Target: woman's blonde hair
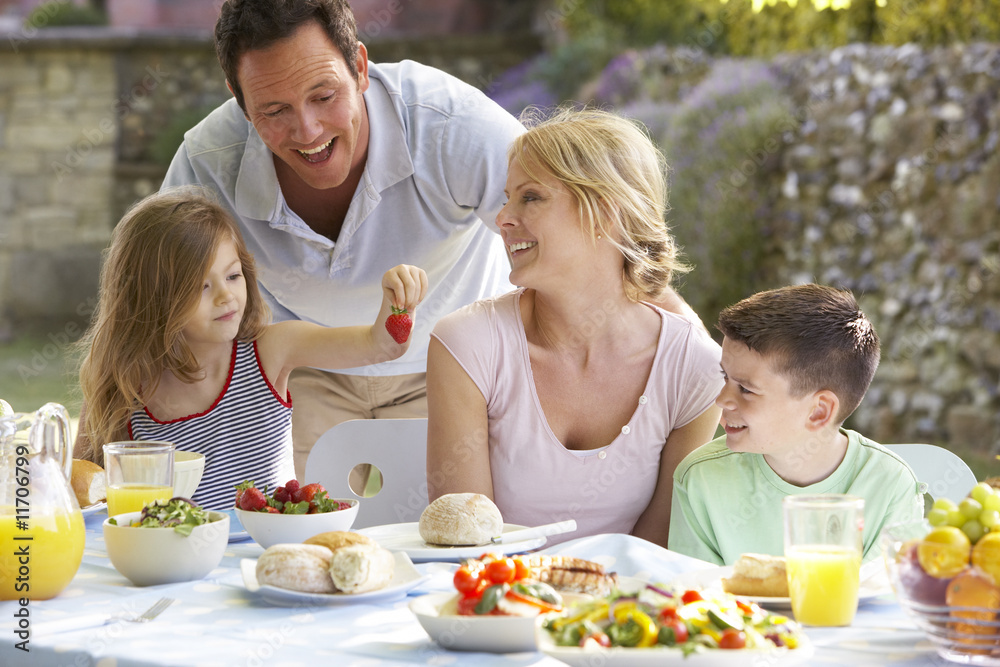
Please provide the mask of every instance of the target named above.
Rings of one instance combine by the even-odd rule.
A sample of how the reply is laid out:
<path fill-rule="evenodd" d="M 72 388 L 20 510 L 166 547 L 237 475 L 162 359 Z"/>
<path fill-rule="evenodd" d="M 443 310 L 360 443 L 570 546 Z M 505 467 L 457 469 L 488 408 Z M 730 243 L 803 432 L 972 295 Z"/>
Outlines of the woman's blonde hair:
<path fill-rule="evenodd" d="M 687 271 L 688 267 L 680 260 L 679 251 L 664 219 L 667 209 L 666 160 L 640 124 L 603 110 L 562 108 L 546 118 L 539 109 L 525 110 L 520 119 L 529 129 L 515 139 L 508 152 L 508 162 L 516 161 L 531 179 L 542 180 L 540 170 L 550 175 L 567 187 L 577 200 L 583 227 L 596 242 L 598 234 L 616 245 L 625 257 L 624 278 L 627 295 L 634 300 L 655 299 L 668 287 L 673 276 Z"/>
<path fill-rule="evenodd" d="M 201 370 L 182 332 L 199 303 L 202 285 L 220 244 L 226 240 L 234 241 L 246 282 L 247 302 L 236 338 L 241 341 L 255 340 L 263 331 L 270 315 L 257 286 L 254 261 L 232 216 L 199 187 L 183 187 L 156 193 L 136 203 L 116 226 L 101 269 L 98 304 L 89 327 L 79 344 L 84 355 L 79 372 L 86 413 L 81 429 L 90 450 L 80 455 L 102 464 L 104 444 L 124 436 L 131 412 L 144 406 L 143 395 L 154 393 L 164 370 L 168 370 L 185 382 L 197 381 Z"/>

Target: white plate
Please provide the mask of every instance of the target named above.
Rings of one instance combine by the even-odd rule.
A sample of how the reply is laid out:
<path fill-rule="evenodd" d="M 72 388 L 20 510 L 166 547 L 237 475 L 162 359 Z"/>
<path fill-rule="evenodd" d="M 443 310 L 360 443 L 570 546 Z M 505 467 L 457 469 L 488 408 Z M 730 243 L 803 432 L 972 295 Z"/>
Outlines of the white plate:
<path fill-rule="evenodd" d="M 241 559 L 241 570 L 245 586 L 249 592 L 260 594 L 266 601 L 279 606 L 326 606 L 381 601 L 404 597 L 412 589 L 427 579 L 429 575 L 423 575 L 417 571 L 405 553 L 395 553 L 395 566 L 393 578 L 387 587 L 374 591 L 355 594 L 338 593 L 332 594 L 307 593 L 280 588 L 269 585 L 259 585 L 256 576 L 256 559 Z"/>
<path fill-rule="evenodd" d="M 556 646 L 550 633 L 539 627 L 537 631 L 537 642 L 540 651 L 573 667 L 592 667 L 597 664 L 606 667 L 640 667 L 666 665 L 705 667 L 745 667 L 749 665 L 766 665 L 770 667 L 785 667 L 806 662 L 814 654 L 814 648 L 803 635 L 802 645 L 795 649 L 780 648 L 765 650 L 732 650 L 710 649 L 686 656 L 680 649 L 667 647 L 590 649 Z"/>
<path fill-rule="evenodd" d="M 103 501 L 96 503 L 80 509 L 84 517 L 89 516 L 107 508 L 107 505 L 105 501 Z"/>
<path fill-rule="evenodd" d="M 674 579 L 670 583 L 679 587 L 701 589 L 722 592 L 721 580 L 732 576 L 733 567 L 717 567 L 686 573 Z M 886 577 L 875 574 L 862 581 L 859 587 L 859 604 L 864 604 L 884 594 L 893 593 Z M 742 599 L 752 601 L 767 609 L 790 610 L 791 606 L 790 597 L 773 597 L 738 595 Z"/>
<path fill-rule="evenodd" d="M 476 558 L 485 553 L 515 554 L 535 549 L 547 542 L 544 536 L 516 542 L 475 546 L 441 546 L 427 544 L 419 534 L 419 524 L 414 522 L 370 527 L 356 531 L 374 538 L 381 546 L 392 551 L 400 551 L 405 553 L 415 562 L 443 561 L 448 562 L 459 562 L 468 558 Z M 504 533 L 526 528 L 516 524 L 504 524 Z"/>

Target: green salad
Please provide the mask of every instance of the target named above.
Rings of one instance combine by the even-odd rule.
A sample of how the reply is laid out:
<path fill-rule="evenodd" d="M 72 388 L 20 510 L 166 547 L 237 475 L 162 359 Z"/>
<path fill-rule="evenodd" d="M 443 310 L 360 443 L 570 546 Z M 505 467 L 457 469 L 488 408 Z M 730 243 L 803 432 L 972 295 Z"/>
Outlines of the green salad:
<path fill-rule="evenodd" d="M 175 532 L 185 536 L 189 535 L 195 527 L 209 522 L 209 512 L 187 498 L 174 497 L 167 501 L 156 500 L 145 506 L 139 519 L 131 524 L 131 527 L 142 527 L 173 528 Z M 108 523 L 118 525 L 115 518 L 111 518 Z"/>

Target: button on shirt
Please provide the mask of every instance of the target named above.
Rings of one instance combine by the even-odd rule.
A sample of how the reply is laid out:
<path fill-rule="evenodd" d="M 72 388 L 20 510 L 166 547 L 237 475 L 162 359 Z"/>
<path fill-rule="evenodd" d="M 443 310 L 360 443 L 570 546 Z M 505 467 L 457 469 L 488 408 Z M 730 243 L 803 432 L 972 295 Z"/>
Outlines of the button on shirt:
<path fill-rule="evenodd" d="M 418 309 L 410 348 L 400 359 L 340 372 L 361 375 L 394 375 L 425 372 L 429 333 L 439 318 L 476 300 L 510 291 L 509 264 L 494 221 L 504 201 L 508 145 L 524 129 L 518 121 L 476 89 L 443 72 L 410 61 L 369 67 L 370 86 L 364 97 L 371 127 L 367 163 L 336 242 L 313 231 L 284 201 L 275 173 L 272 154 L 232 98 L 187 133 L 165 177 L 163 187 L 199 183 L 217 191 L 220 202 L 238 217 L 249 250 L 254 254 L 259 284 L 275 320 L 299 319 L 330 326 L 369 324 L 375 321 L 382 299 L 381 277 L 389 268 L 403 263 L 421 267 L 428 273 L 429 293 Z"/>

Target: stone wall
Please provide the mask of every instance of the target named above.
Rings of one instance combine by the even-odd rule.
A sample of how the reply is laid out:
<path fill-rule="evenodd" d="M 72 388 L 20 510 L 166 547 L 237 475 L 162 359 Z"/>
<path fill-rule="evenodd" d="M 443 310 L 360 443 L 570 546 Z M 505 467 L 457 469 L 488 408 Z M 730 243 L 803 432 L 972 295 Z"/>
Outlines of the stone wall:
<path fill-rule="evenodd" d="M 883 340 L 882 361 L 872 388 L 853 419 L 856 427 L 882 441 L 930 441 L 969 445 L 985 450 L 1000 447 L 1000 152 L 1000 46 L 981 44 L 925 51 L 914 47 L 846 47 L 830 52 L 775 59 L 795 104 L 796 131 L 786 138 L 776 179 L 777 247 L 770 268 L 784 282 L 815 281 L 852 288 Z"/>

